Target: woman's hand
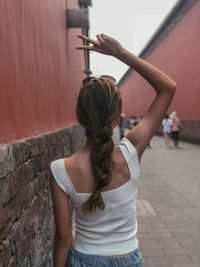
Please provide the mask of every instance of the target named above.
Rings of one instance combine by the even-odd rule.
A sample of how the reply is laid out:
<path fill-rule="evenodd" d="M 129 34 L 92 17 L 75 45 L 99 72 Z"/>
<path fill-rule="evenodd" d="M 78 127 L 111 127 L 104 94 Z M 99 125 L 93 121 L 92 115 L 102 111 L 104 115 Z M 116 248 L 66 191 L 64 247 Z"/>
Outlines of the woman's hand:
<path fill-rule="evenodd" d="M 104 34 L 99 34 L 98 33 L 96 41 L 83 35 L 78 35 L 76 36 L 90 44 L 76 47 L 77 49 L 84 50 L 88 50 L 93 51 L 104 54 L 113 56 L 117 58 L 122 54 L 124 50 L 125 50 L 117 40 L 111 37 Z"/>

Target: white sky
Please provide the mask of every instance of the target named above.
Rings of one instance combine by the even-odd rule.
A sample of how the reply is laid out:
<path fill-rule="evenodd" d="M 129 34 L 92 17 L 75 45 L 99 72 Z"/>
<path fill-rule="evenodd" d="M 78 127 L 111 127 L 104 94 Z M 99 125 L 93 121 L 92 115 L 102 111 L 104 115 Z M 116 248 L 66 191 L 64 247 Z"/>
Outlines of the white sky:
<path fill-rule="evenodd" d="M 177 0 L 92 0 L 93 6 L 89 9 L 90 15 L 90 35 L 93 39 L 99 33 L 104 33 L 118 39 L 122 45 L 135 54 L 138 55 L 142 49 L 167 15 Z M 90 52 L 91 64 L 91 68 L 93 75 L 97 75 L 106 74 L 114 76 L 118 80 L 121 78 L 128 68 L 125 64 L 109 56 Z"/>

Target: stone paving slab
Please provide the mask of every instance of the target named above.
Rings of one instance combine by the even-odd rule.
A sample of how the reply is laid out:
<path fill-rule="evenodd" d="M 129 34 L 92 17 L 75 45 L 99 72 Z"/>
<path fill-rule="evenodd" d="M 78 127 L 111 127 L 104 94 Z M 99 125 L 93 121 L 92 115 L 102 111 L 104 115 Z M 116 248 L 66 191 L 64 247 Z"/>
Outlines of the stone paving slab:
<path fill-rule="evenodd" d="M 138 187 L 138 236 L 142 254 L 144 259 L 145 267 L 200 267 L 200 146 L 187 143 L 181 142 L 180 149 L 166 149 L 164 145 L 163 138 L 155 136 L 151 142 L 151 149 L 146 150 L 142 159 L 141 166 L 141 175 Z"/>

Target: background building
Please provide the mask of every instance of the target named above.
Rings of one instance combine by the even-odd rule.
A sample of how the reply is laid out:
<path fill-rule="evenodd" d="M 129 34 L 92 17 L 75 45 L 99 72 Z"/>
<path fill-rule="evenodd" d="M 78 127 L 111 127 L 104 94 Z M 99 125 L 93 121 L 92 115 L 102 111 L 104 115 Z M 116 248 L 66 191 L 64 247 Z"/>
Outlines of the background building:
<path fill-rule="evenodd" d="M 170 112 L 176 110 L 182 121 L 182 125 L 181 138 L 187 140 L 200 144 L 200 77 L 199 73 L 200 65 L 200 36 L 198 26 L 200 23 L 200 2 L 192 0 L 180 0 L 157 31 L 140 55 L 140 56 L 160 68 L 175 80 L 177 84 L 177 91 L 169 111 Z M 123 109 L 127 117 L 133 115 L 142 117 L 146 111 L 154 96 L 153 90 L 150 90 L 147 82 L 131 69 L 129 69 L 119 82 L 120 89 L 121 87 L 124 104 Z"/>

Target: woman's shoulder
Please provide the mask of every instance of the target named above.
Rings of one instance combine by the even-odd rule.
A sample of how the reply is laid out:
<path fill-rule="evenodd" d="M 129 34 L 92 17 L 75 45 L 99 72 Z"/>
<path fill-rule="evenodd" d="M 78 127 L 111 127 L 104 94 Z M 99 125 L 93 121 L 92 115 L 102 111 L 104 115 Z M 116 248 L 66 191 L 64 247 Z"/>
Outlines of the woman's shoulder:
<path fill-rule="evenodd" d="M 50 165 L 51 170 L 52 169 L 57 168 L 61 166 L 64 159 L 63 158 L 59 158 L 59 159 L 52 160 L 49 165 Z"/>

